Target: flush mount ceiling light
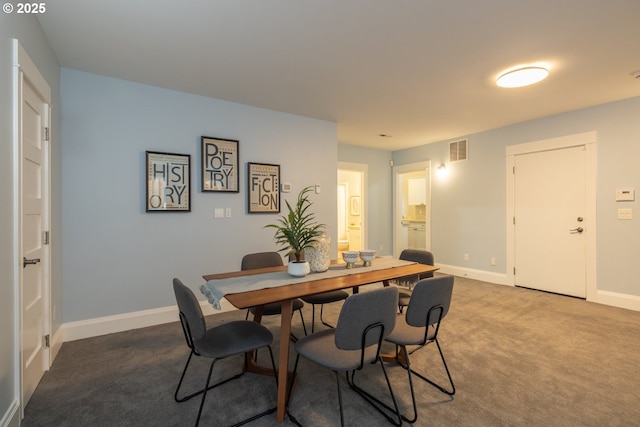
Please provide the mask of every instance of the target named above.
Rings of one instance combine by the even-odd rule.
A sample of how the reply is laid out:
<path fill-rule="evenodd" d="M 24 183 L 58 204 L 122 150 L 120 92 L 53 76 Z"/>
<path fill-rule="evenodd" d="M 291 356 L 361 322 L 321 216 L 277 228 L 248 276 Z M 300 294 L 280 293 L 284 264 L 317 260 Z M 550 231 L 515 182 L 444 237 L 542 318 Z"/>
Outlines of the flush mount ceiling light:
<path fill-rule="evenodd" d="M 497 78 L 496 83 L 499 87 L 511 88 L 527 86 L 538 82 L 544 79 L 549 75 L 549 71 L 547 67 L 537 65 L 535 66 L 524 66 L 509 70 L 503 73 Z"/>

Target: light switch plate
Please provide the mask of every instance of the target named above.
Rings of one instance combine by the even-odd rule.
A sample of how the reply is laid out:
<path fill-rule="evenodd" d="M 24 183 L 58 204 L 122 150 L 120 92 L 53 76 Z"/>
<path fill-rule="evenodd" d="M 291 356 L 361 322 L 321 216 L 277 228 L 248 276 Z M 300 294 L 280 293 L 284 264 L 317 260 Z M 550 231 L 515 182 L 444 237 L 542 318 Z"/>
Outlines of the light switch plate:
<path fill-rule="evenodd" d="M 622 208 L 618 209 L 618 219 L 627 220 L 631 220 L 632 218 L 632 209 L 630 208 Z"/>
<path fill-rule="evenodd" d="M 215 208 L 214 213 L 214 218 L 218 219 L 220 218 L 224 218 L 224 209 L 222 208 Z"/>
<path fill-rule="evenodd" d="M 635 199 L 635 190 L 631 189 L 617 189 L 615 195 L 615 200 L 618 201 L 634 201 Z"/>

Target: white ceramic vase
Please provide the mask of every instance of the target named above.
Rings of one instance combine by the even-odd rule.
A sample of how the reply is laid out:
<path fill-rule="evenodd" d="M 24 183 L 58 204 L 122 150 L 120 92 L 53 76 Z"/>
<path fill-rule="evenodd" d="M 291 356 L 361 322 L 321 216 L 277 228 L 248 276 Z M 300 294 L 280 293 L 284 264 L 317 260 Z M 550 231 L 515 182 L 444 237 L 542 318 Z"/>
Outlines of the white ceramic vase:
<path fill-rule="evenodd" d="M 307 261 L 303 261 L 299 262 L 292 261 L 288 263 L 288 274 L 295 277 L 304 277 L 310 273 L 310 266 Z"/>

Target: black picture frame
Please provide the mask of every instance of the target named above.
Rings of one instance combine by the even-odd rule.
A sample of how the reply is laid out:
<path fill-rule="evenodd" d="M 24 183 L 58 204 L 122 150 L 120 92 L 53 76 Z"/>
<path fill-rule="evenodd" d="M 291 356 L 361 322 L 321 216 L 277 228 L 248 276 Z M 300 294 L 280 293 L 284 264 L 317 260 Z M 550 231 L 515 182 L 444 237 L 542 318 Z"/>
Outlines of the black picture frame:
<path fill-rule="evenodd" d="M 280 201 L 281 197 L 280 186 L 280 166 L 275 164 L 254 163 L 249 162 L 247 167 L 248 213 L 280 213 Z"/>
<path fill-rule="evenodd" d="M 146 151 L 146 212 L 191 212 L 191 158 L 190 154 L 184 154 L 150 151 Z"/>
<path fill-rule="evenodd" d="M 230 139 L 202 136 L 201 139 L 201 192 L 226 192 L 239 193 L 239 141 Z"/>

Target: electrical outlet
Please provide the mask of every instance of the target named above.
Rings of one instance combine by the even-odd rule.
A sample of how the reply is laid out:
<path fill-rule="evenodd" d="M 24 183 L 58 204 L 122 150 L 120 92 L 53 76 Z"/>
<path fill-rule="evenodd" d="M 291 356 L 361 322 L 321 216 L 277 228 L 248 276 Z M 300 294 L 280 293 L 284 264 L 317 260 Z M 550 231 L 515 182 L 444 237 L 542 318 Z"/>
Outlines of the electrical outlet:
<path fill-rule="evenodd" d="M 469 256 L 468 254 L 464 254 L 464 261 L 469 261 Z"/>
<path fill-rule="evenodd" d="M 231 208 L 226 208 L 225 211 L 225 216 L 226 218 L 230 218 L 232 215 Z"/>
<path fill-rule="evenodd" d="M 494 257 L 493 256 L 490 260 L 490 262 L 492 266 L 496 266 L 496 258 Z"/>

